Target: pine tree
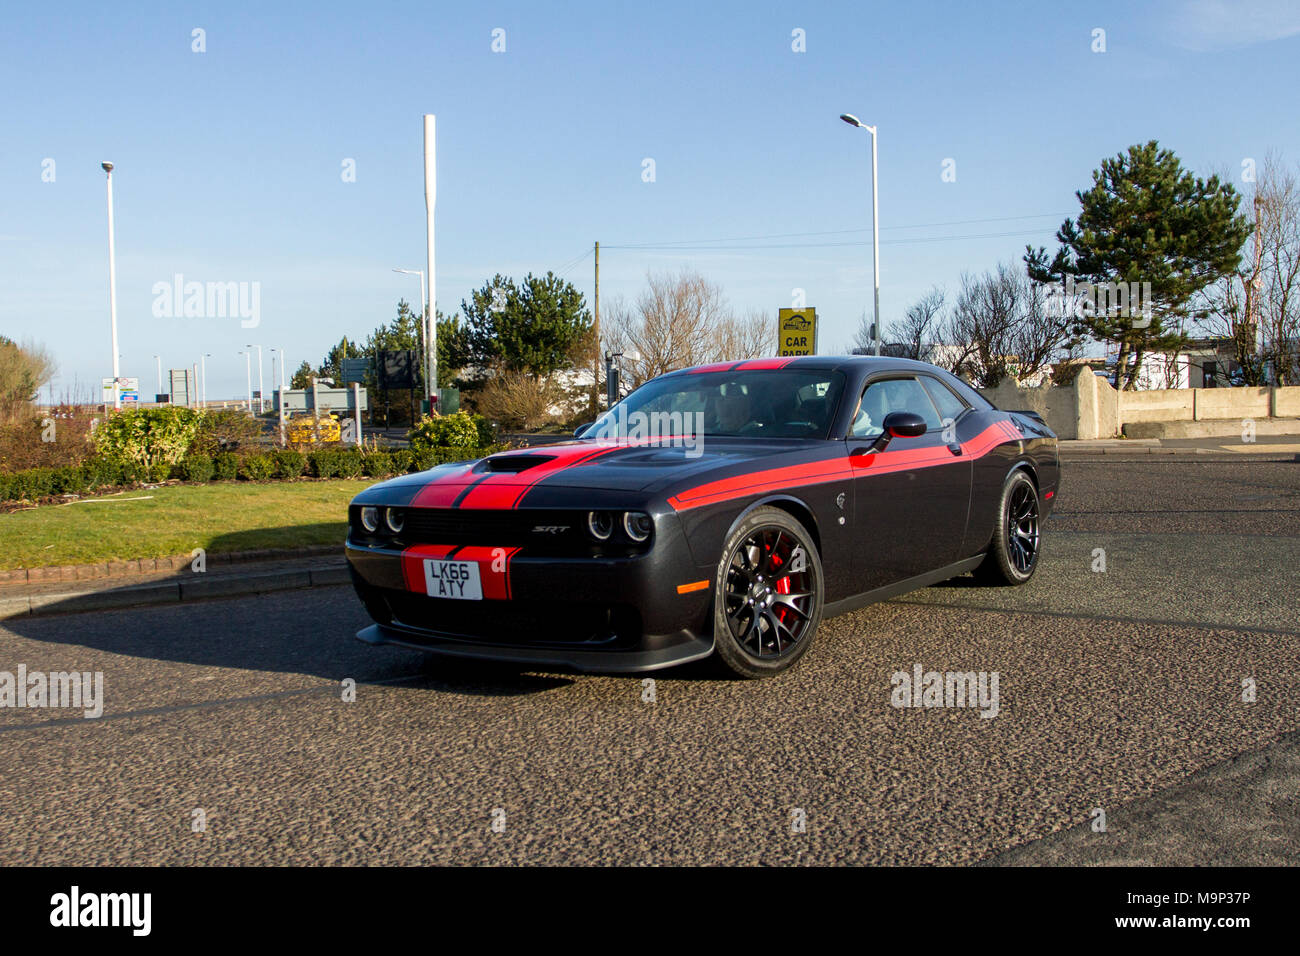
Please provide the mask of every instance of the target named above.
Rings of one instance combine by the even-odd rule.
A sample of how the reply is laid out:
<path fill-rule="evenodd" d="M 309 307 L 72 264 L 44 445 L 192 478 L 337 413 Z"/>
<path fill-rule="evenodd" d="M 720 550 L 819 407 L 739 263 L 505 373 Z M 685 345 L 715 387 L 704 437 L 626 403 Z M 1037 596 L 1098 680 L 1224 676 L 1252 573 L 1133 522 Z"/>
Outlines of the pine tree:
<path fill-rule="evenodd" d="M 1062 245 L 1049 263 L 1045 248 L 1026 248 L 1024 259 L 1031 277 L 1037 282 L 1062 282 L 1071 277 L 1078 283 L 1150 283 L 1149 317 L 1131 308 L 1124 314 L 1112 307 L 1081 316 L 1078 331 L 1119 345 L 1116 383 L 1122 388 L 1134 388 L 1145 353 L 1183 348 L 1187 339 L 1180 329 L 1195 294 L 1236 269 L 1250 225 L 1238 212 L 1239 197 L 1232 185 L 1213 176 L 1204 181 L 1183 168 L 1174 153 L 1152 141 L 1104 161 L 1093 174 L 1093 188 L 1075 193 L 1082 207 L 1076 219 L 1066 219 L 1055 236 Z"/>

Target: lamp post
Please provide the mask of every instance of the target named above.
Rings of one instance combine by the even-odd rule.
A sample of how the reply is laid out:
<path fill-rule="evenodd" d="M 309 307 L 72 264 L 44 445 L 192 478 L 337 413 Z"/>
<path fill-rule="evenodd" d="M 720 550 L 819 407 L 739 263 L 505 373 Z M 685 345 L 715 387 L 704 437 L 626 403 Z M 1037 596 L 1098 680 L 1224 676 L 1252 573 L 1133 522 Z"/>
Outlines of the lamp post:
<path fill-rule="evenodd" d="M 879 269 L 879 249 L 877 167 L 877 128 L 863 123 L 856 117 L 851 114 L 841 114 L 840 119 L 852 126 L 866 130 L 871 133 L 872 153 L 872 208 L 873 230 L 873 279 L 874 289 L 873 312 L 875 353 L 878 357 L 881 353 L 881 334 L 879 310 L 879 292 L 880 288 Z"/>
<path fill-rule="evenodd" d="M 161 394 L 162 381 L 161 368 L 161 356 L 156 354 L 153 357 L 155 358 L 157 365 L 157 390 L 155 395 Z"/>
<path fill-rule="evenodd" d="M 438 372 L 437 360 L 435 241 L 436 171 L 436 118 L 434 114 L 425 114 L 423 119 L 425 175 L 426 221 L 426 267 L 428 279 L 428 294 L 424 304 L 424 320 L 426 351 L 426 389 L 429 393 L 430 413 L 436 413 Z"/>
<path fill-rule="evenodd" d="M 245 347 L 251 349 L 256 348 L 259 359 L 259 384 L 258 415 L 264 411 L 264 383 L 263 374 L 262 347 L 259 345 L 251 345 Z M 250 399 L 250 411 L 251 409 L 251 397 Z"/>
<path fill-rule="evenodd" d="M 247 396 L 247 408 L 251 415 L 252 411 L 251 367 L 251 351 L 242 351 L 238 354 L 244 354 L 246 357 Z"/>
<path fill-rule="evenodd" d="M 287 360 L 285 356 L 283 348 L 273 348 L 268 349 L 273 353 L 273 383 L 276 379 L 274 360 L 274 353 L 279 353 L 279 369 L 278 386 L 281 392 L 285 389 L 285 368 Z"/>
<path fill-rule="evenodd" d="M 202 375 L 200 392 L 201 396 L 202 405 L 206 408 L 207 399 L 206 394 L 206 357 L 211 357 L 211 353 L 204 353 L 201 357 L 201 365 Z"/>
<path fill-rule="evenodd" d="M 107 176 L 108 249 L 109 253 L 109 293 L 112 346 L 112 360 L 114 409 L 120 409 L 121 405 L 117 379 L 120 375 L 117 324 L 115 276 L 115 252 L 114 229 L 113 198 L 111 174 L 114 167 L 112 162 L 105 161 L 100 164 Z"/>

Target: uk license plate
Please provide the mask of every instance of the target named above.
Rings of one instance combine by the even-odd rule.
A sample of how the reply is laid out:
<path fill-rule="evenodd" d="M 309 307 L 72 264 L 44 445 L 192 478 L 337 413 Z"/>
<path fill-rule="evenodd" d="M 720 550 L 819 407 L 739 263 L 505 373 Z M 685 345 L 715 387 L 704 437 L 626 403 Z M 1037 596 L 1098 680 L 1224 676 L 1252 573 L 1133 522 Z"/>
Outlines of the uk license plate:
<path fill-rule="evenodd" d="M 424 559 L 424 569 L 427 595 L 434 597 L 465 600 L 483 600 L 478 562 L 432 559 Z"/>

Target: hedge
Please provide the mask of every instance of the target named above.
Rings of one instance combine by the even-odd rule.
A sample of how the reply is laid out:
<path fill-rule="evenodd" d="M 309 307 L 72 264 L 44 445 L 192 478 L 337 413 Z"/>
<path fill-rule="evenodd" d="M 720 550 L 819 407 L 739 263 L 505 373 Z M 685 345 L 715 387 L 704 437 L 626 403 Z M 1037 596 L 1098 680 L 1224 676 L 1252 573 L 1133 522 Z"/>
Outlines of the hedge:
<path fill-rule="evenodd" d="M 321 478 L 381 477 L 427 470 L 442 464 L 479 458 L 504 449 L 504 444 L 475 448 L 434 447 L 415 450 L 402 449 L 364 452 L 354 448 L 323 449 L 304 453 L 285 449 L 242 457 L 226 451 L 211 457 L 192 453 L 176 465 L 157 464 L 149 467 L 136 463 L 95 458 L 81 465 L 33 469 L 0 475 L 0 502 L 33 501 L 56 495 L 84 495 L 102 489 L 175 478 L 199 484 L 214 480 L 258 480 L 275 479 L 290 480 L 306 475 Z"/>

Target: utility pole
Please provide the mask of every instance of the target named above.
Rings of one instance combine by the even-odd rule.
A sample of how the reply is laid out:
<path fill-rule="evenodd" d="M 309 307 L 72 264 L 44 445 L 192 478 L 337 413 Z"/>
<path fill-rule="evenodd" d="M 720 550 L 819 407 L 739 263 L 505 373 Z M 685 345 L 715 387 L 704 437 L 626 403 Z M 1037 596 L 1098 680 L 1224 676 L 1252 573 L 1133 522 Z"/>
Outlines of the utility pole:
<path fill-rule="evenodd" d="M 106 161 L 100 164 L 107 176 L 108 249 L 109 255 L 109 292 L 112 347 L 113 399 L 114 409 L 121 409 L 119 381 L 120 372 L 117 323 L 116 284 L 115 277 L 115 254 L 113 198 L 111 174 L 114 167 L 112 162 Z"/>
<path fill-rule="evenodd" d="M 424 126 L 425 193 L 426 207 L 427 259 L 426 265 L 428 294 L 424 307 L 426 379 L 426 387 L 429 393 L 431 415 L 437 411 L 437 362 L 435 244 L 436 170 L 436 122 L 434 114 L 424 114 Z"/>
<path fill-rule="evenodd" d="M 593 414 L 599 415 L 599 391 L 601 347 L 600 328 L 599 269 L 599 243 L 597 240 L 594 245 L 595 262 L 594 275 L 595 280 L 594 293 L 594 328 L 595 340 L 592 397 L 592 406 Z"/>

